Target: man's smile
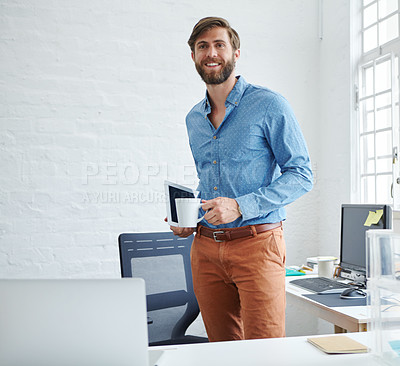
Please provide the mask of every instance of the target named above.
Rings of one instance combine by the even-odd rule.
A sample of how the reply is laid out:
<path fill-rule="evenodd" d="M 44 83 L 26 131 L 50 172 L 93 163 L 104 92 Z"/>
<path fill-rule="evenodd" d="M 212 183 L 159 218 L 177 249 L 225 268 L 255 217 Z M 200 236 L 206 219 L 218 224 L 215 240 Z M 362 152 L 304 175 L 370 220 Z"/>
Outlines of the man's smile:
<path fill-rule="evenodd" d="M 215 67 L 220 65 L 220 63 L 206 63 L 205 65 L 208 67 Z"/>

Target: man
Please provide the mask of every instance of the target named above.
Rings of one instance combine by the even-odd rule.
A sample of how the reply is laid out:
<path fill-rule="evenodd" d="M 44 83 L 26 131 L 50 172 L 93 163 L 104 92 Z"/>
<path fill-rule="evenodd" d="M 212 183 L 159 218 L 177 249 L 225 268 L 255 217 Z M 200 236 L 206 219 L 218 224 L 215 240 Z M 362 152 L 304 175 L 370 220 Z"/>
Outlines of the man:
<path fill-rule="evenodd" d="M 286 219 L 284 206 L 292 202 L 312 188 L 312 176 L 307 148 L 298 124 L 288 103 L 283 97 L 269 89 L 248 84 L 242 76 L 235 77 L 235 65 L 240 56 L 240 41 L 237 33 L 224 18 L 207 17 L 199 21 L 195 26 L 188 42 L 196 68 L 207 87 L 206 97 L 189 112 L 186 119 L 190 145 L 199 177 L 199 191 L 204 203 L 202 207 L 207 213 L 198 228 L 192 247 L 192 266 L 194 289 L 210 341 L 221 341 L 258 338 L 281 337 L 285 336 L 285 246 L 281 222 Z M 184 237 L 192 234 L 195 229 L 170 227 L 175 234 Z"/>

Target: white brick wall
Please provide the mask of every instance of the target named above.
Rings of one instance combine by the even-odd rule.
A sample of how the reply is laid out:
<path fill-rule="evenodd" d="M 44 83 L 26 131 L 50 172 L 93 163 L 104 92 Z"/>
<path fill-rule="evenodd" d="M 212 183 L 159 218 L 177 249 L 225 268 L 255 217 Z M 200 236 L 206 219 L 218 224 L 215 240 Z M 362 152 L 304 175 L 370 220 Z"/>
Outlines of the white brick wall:
<path fill-rule="evenodd" d="M 196 186 L 196 176 L 186 136 L 184 117 L 193 104 L 204 96 L 204 86 L 194 70 L 186 41 L 195 22 L 201 17 L 212 14 L 226 16 L 242 35 L 242 57 L 237 68 L 249 81 L 268 86 L 282 92 L 292 102 L 307 137 L 313 137 L 317 113 L 308 109 L 317 95 L 318 77 L 312 70 L 319 65 L 315 56 L 319 46 L 317 36 L 316 1 L 227 1 L 194 3 L 190 0 L 168 1 L 83 1 L 42 0 L 33 2 L 21 0 L 1 0 L 0 5 L 0 145 L 1 163 L 0 186 L 0 277 L 119 277 L 117 238 L 120 232 L 169 230 L 164 221 L 163 180 L 167 178 L 192 186 Z M 296 212 L 292 216 L 288 237 L 296 235 Z M 310 196 L 297 204 L 299 208 L 314 206 Z M 315 149 L 313 140 L 309 142 L 311 152 Z M 304 95 L 303 88 L 309 88 L 310 95 Z"/>
<path fill-rule="evenodd" d="M 318 38 L 318 0 L 247 1 L 206 1 L 195 3 L 190 0 L 168 1 L 121 1 L 2 0 L 0 4 L 0 252 L 0 277 L 119 277 L 117 238 L 119 233 L 130 231 L 158 231 L 169 230 L 164 223 L 163 180 L 167 178 L 195 187 L 196 179 L 184 124 L 184 117 L 193 104 L 204 96 L 204 86 L 194 70 L 186 42 L 192 28 L 199 18 L 209 15 L 224 15 L 240 33 L 242 41 L 242 54 L 238 64 L 238 72 L 251 82 L 268 86 L 284 94 L 292 104 L 303 128 L 315 166 L 326 163 L 320 161 L 320 116 L 322 112 L 319 107 L 320 95 L 321 44 Z M 315 190 L 290 207 L 286 230 L 289 262 L 296 263 L 303 261 L 306 252 L 318 252 L 318 215 L 309 213 L 318 212 L 320 188 L 317 180 Z M 347 11 L 345 1 L 337 2 L 329 1 L 341 14 Z M 308 216 L 306 226 L 303 217 Z"/>
<path fill-rule="evenodd" d="M 239 32 L 242 42 L 242 52 L 237 71 L 250 82 L 267 86 L 284 94 L 294 108 L 308 143 L 315 169 L 320 165 L 326 167 L 318 176 L 314 191 L 290 206 L 288 220 L 285 226 L 289 264 L 301 264 L 309 254 L 318 254 L 320 218 L 331 201 L 337 204 L 337 197 L 326 197 L 320 207 L 320 190 L 339 191 L 348 187 L 349 177 L 331 183 L 330 165 L 339 166 L 348 158 L 343 154 L 322 153 L 328 140 L 320 138 L 325 129 L 321 116 L 330 118 L 329 123 L 336 123 L 329 109 L 322 111 L 320 105 L 335 105 L 341 115 L 346 115 L 347 105 L 340 96 L 340 88 L 347 88 L 346 75 L 332 64 L 328 36 L 322 49 L 318 34 L 318 0 L 228 0 L 195 2 L 191 0 L 162 1 L 148 0 L 0 0 L 0 278 L 37 277 L 119 277 L 117 239 L 120 232 L 169 230 L 164 221 L 163 180 L 167 178 L 184 184 L 196 186 L 196 179 L 183 119 L 189 109 L 204 96 L 204 86 L 194 69 L 186 43 L 194 23 L 203 16 L 216 15 L 226 17 Z M 336 16 L 347 22 L 348 1 L 326 0 L 330 10 L 325 17 Z M 344 31 L 337 38 L 334 28 L 328 28 L 335 40 L 335 49 L 347 49 L 349 44 Z M 347 141 L 349 131 L 333 128 L 337 140 Z M 328 237 L 323 248 L 333 248 L 336 255 L 339 243 Z M 336 206 L 327 217 L 328 223 L 338 212 Z M 331 78 L 324 78 L 320 71 L 330 73 Z"/>

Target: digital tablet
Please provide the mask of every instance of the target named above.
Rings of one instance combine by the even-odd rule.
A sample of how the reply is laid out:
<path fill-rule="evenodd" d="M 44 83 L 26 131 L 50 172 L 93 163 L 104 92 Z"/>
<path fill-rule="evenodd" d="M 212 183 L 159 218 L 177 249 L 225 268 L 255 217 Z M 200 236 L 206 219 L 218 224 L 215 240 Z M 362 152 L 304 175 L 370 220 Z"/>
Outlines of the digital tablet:
<path fill-rule="evenodd" d="M 198 191 L 169 181 L 164 181 L 166 199 L 167 209 L 167 216 L 168 224 L 172 226 L 178 226 L 178 220 L 175 202 L 175 198 L 194 198 L 198 196 Z"/>

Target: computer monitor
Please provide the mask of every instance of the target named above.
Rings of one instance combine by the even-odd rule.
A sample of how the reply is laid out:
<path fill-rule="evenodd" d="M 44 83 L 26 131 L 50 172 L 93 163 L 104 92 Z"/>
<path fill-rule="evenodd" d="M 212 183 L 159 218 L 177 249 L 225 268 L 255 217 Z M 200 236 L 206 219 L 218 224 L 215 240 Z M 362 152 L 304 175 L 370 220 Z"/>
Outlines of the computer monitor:
<path fill-rule="evenodd" d="M 366 269 L 366 231 L 373 229 L 392 229 L 392 213 L 390 205 L 378 204 L 343 204 L 341 210 L 341 235 L 340 264 L 341 270 L 339 276 L 343 278 L 347 278 L 353 280 L 365 281 Z"/>

